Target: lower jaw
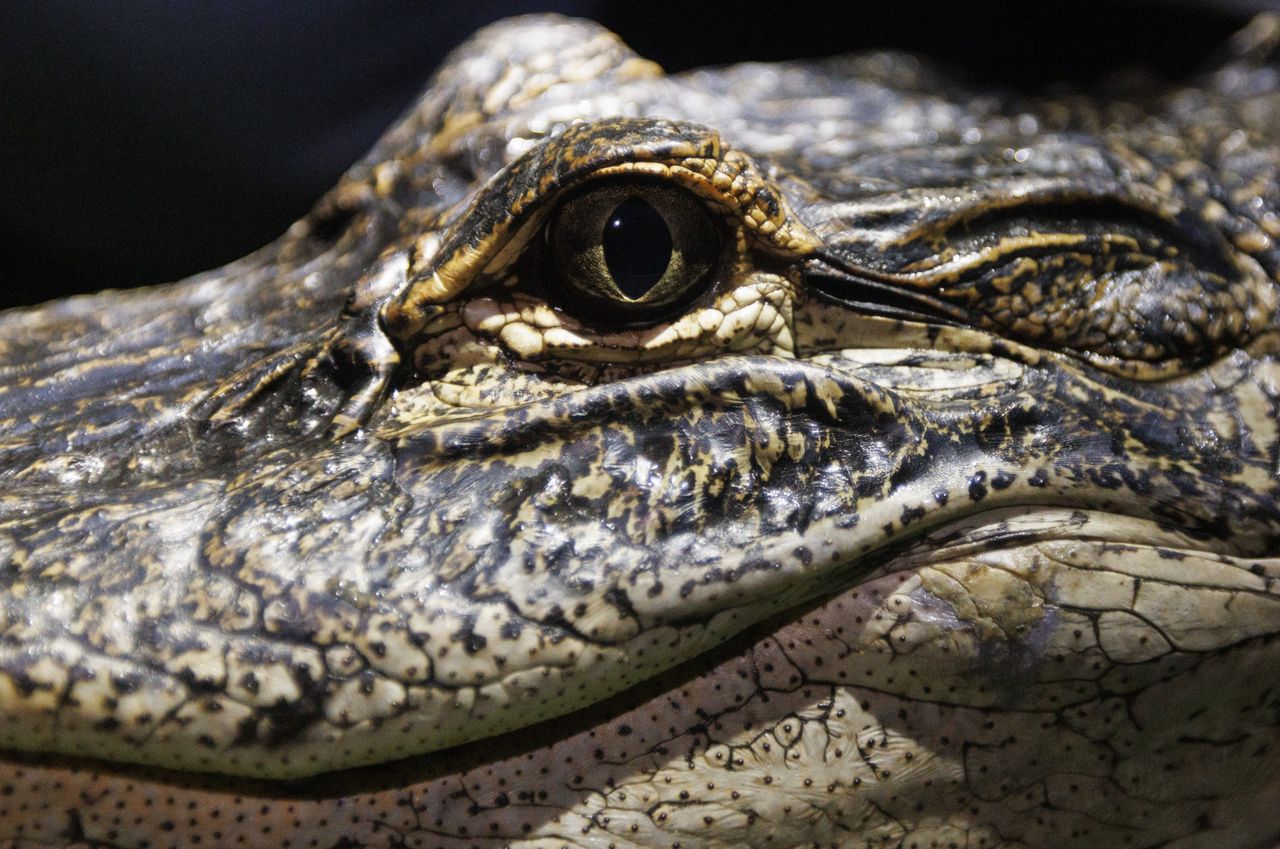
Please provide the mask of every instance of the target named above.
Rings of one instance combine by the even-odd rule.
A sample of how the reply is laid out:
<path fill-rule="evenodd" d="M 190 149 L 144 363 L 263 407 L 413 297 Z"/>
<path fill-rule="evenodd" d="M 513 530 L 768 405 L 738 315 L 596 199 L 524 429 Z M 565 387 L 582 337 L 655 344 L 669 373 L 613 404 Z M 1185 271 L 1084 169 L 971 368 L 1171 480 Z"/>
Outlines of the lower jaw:
<path fill-rule="evenodd" d="M 1280 700 L 1270 683 L 1280 679 L 1280 597 L 1269 589 L 1280 564 L 1196 551 L 1190 539 L 1140 520 L 1066 510 L 1008 510 L 939 528 L 856 586 L 819 604 L 758 627 L 733 644 L 581 713 L 455 749 L 292 783 L 199 776 L 33 755 L 0 759 L 0 838 L 15 845 L 212 846 L 505 846 L 783 846 L 967 840 L 969 845 L 1147 845 L 1203 833 L 1213 846 L 1255 845 L 1280 833 L 1274 777 L 1280 767 Z"/>

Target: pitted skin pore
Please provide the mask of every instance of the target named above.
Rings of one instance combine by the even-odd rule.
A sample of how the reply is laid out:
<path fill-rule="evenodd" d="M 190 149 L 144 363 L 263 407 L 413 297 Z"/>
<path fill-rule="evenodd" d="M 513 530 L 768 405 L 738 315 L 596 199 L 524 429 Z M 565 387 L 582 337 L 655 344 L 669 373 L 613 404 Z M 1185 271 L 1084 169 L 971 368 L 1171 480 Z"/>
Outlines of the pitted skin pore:
<path fill-rule="evenodd" d="M 0 316 L 0 847 L 886 847 L 1273 847 L 1280 838 L 1280 707 L 1280 87 L 1273 57 L 1280 21 L 1262 17 L 1237 38 L 1222 69 L 1188 82 L 1037 100 L 970 90 L 906 56 L 883 54 L 665 75 L 595 24 L 531 17 L 487 27 L 454 54 L 419 101 L 310 213 L 273 244 L 231 266 L 162 288 L 71 299 Z M 632 183 L 687 191 L 720 232 L 719 266 L 678 312 L 644 324 L 579 313 L 549 280 L 547 221 L 564 199 Z"/>

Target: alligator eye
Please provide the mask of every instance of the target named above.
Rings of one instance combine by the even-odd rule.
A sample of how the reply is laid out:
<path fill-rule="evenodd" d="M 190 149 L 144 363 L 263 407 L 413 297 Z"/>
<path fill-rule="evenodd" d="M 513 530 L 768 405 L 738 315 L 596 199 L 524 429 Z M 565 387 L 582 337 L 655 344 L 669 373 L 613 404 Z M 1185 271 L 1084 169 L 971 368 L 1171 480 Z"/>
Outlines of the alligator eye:
<path fill-rule="evenodd" d="M 696 298 L 709 284 L 720 253 L 718 226 L 712 214 L 688 192 L 674 187 L 642 184 L 611 184 L 590 189 L 563 202 L 554 213 L 548 227 L 545 273 L 549 295 L 564 309 L 584 319 L 604 324 L 637 325 L 667 317 Z"/>

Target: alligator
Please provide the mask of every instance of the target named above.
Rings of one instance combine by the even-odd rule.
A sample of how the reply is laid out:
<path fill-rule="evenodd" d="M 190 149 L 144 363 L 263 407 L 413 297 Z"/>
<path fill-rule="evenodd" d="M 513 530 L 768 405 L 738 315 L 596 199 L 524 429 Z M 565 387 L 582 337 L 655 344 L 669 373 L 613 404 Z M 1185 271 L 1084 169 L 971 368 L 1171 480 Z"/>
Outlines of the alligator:
<path fill-rule="evenodd" d="M 666 847 L 1271 847 L 1280 839 L 1280 81 L 1274 61 L 1280 18 L 1260 17 L 1230 44 L 1220 65 L 1189 81 L 1148 80 L 1049 98 L 967 85 L 911 56 L 885 52 L 776 65 L 750 64 L 667 75 L 596 24 L 542 16 L 492 24 L 457 50 L 407 114 L 282 238 L 245 259 L 168 286 L 84 296 L 0 314 L 0 845 L 7 847 Z"/>

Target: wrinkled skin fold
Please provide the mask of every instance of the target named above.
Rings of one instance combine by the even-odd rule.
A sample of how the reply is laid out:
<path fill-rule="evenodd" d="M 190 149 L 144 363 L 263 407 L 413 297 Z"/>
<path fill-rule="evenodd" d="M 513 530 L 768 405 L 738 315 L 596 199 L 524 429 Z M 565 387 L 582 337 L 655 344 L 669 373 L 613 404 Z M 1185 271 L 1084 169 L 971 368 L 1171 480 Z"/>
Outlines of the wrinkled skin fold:
<path fill-rule="evenodd" d="M 596 26 L 552 17 L 498 23 L 462 46 L 407 115 L 285 237 L 238 263 L 167 287 L 81 298 L 0 314 L 0 844 L 5 846 L 646 847 L 958 846 L 981 847 L 1272 847 L 1280 838 L 1280 476 L 1280 145 L 1277 20 L 1261 18 L 1232 44 L 1224 67 L 1197 80 L 1040 101 L 965 89 L 908 57 L 887 54 L 666 75 Z M 557 208 L 598 191 L 683 204 L 675 246 L 715 260 L 702 276 L 663 278 L 661 310 L 584 288 L 559 265 Z"/>

